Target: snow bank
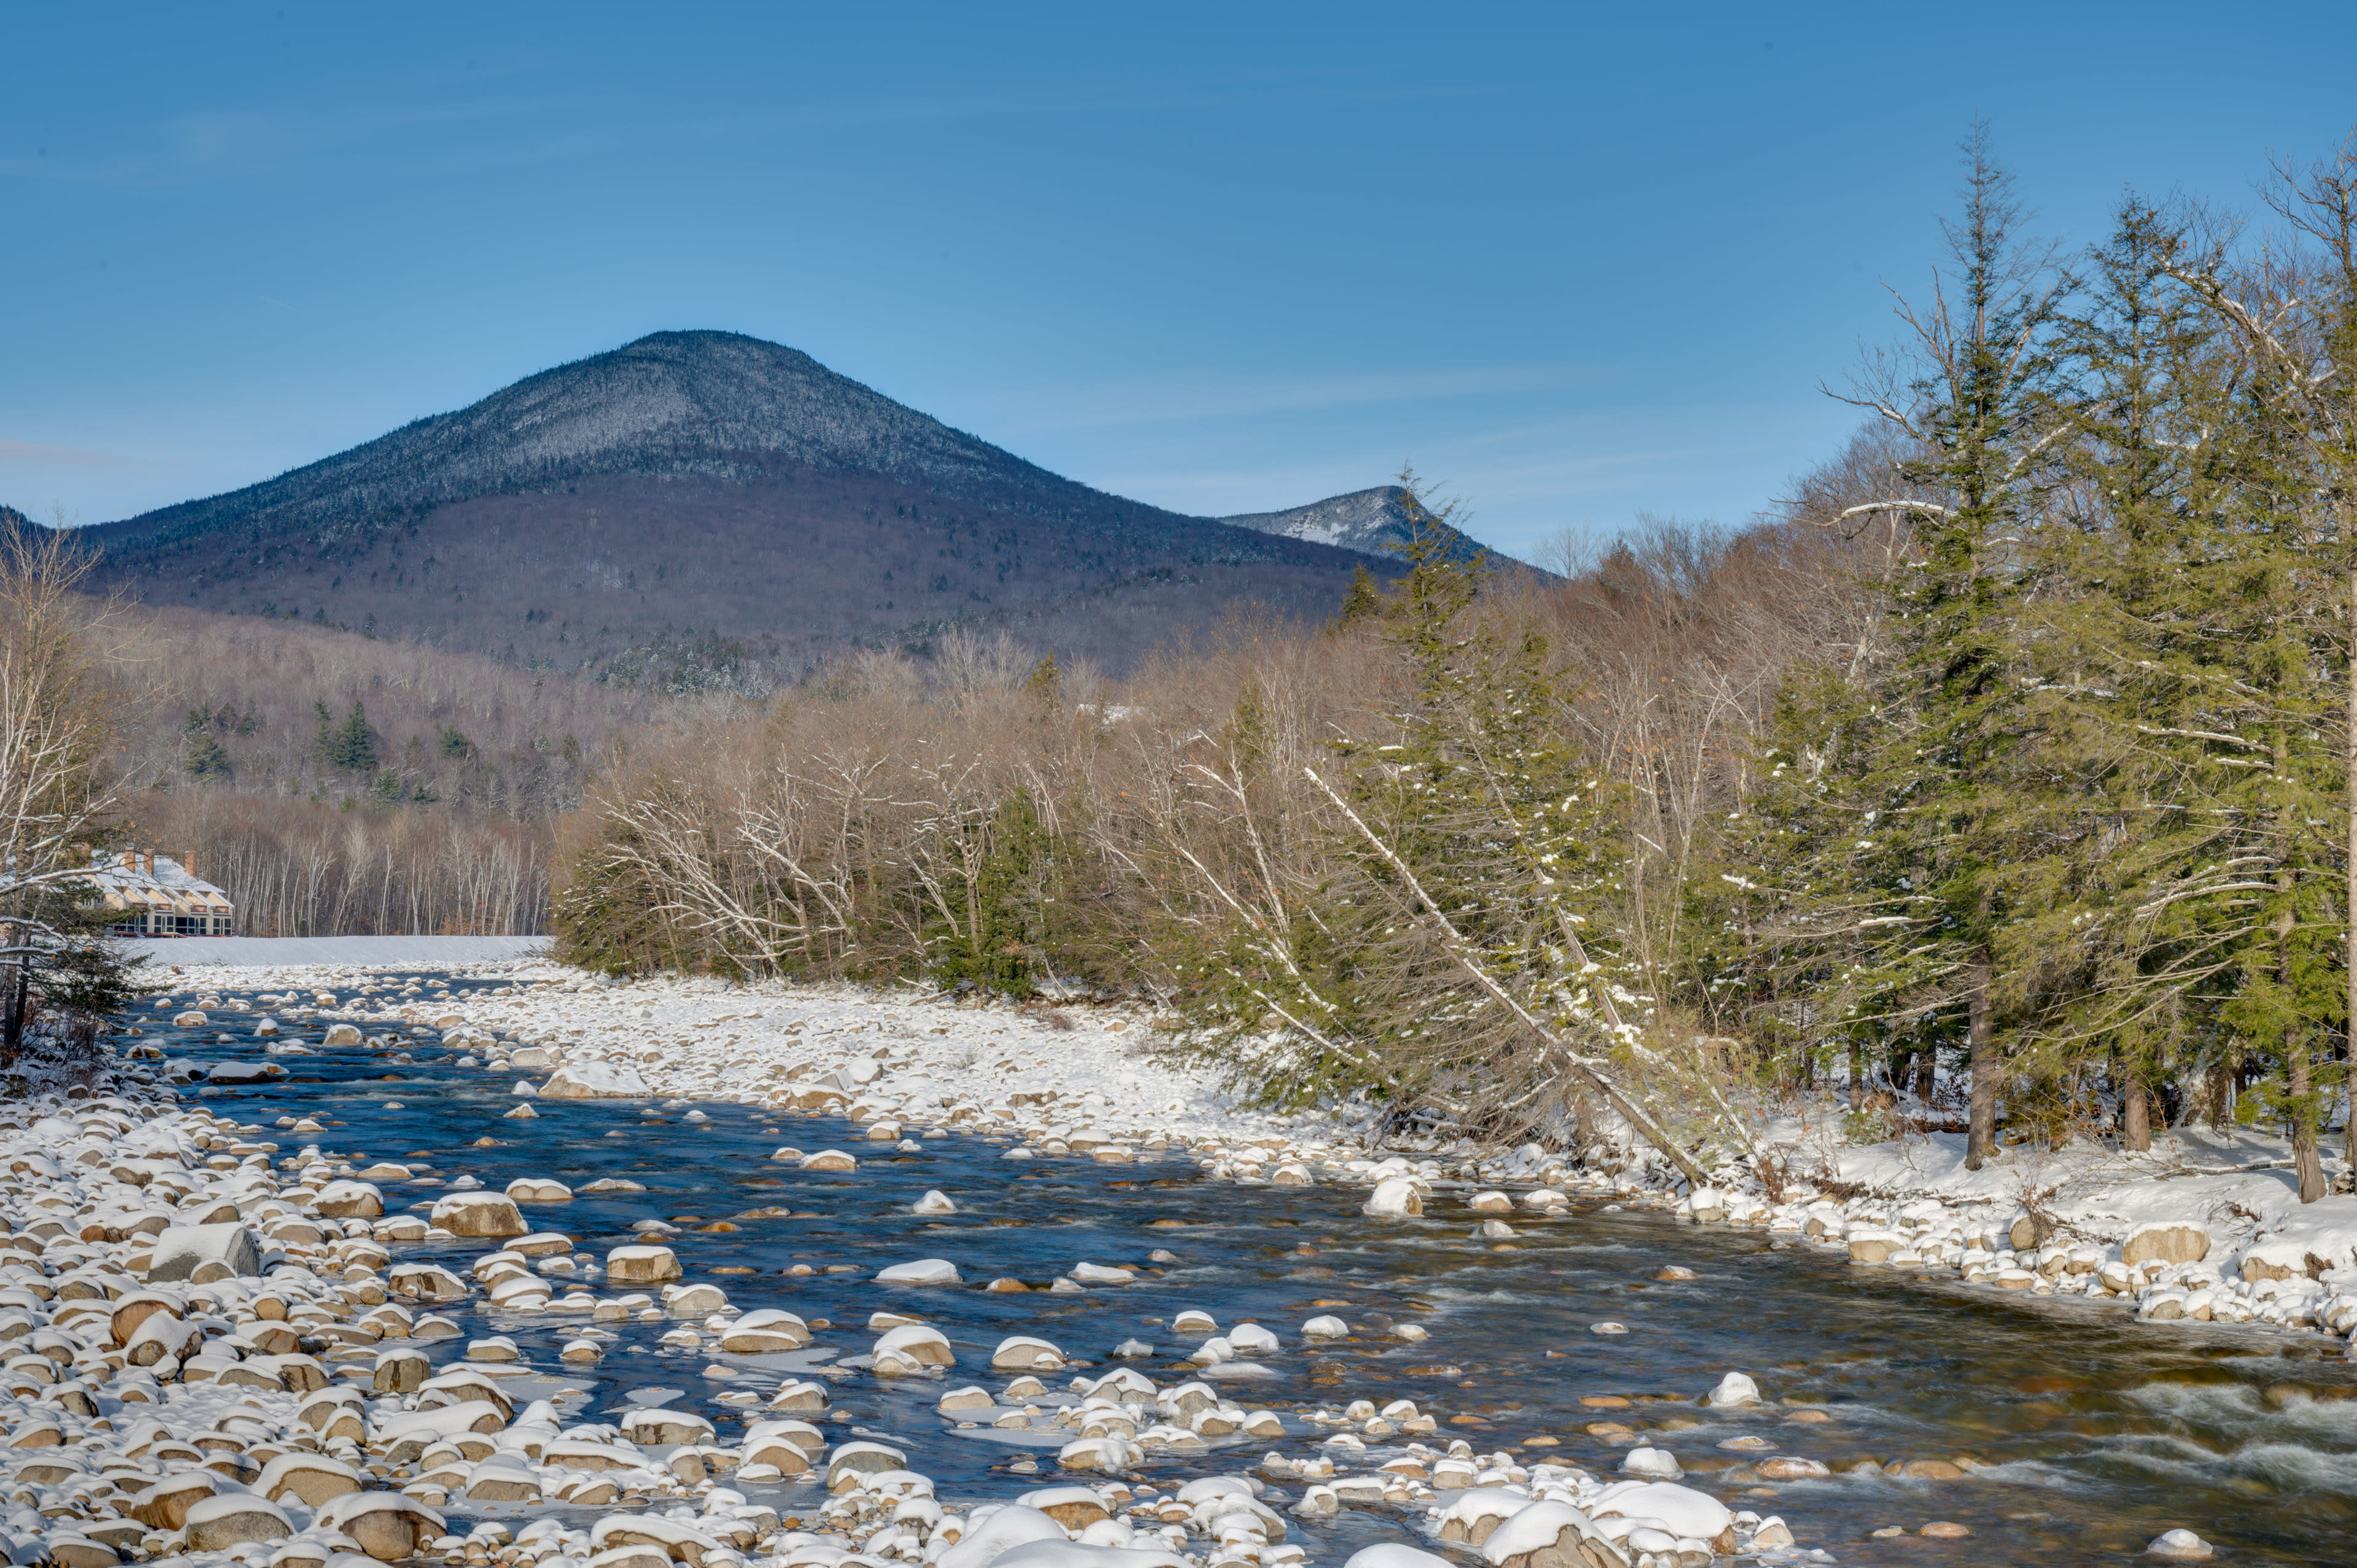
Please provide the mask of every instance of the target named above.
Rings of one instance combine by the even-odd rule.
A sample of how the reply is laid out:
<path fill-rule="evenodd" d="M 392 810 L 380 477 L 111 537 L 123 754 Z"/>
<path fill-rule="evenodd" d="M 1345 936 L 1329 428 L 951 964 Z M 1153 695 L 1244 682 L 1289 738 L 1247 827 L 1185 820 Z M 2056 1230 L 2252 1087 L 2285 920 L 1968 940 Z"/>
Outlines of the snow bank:
<path fill-rule="evenodd" d="M 152 967 L 176 966 L 393 965 L 439 966 L 493 961 L 544 955 L 552 940 L 544 936 L 452 936 L 415 935 L 312 938 L 182 938 L 125 939 L 126 948 L 149 954 Z"/>

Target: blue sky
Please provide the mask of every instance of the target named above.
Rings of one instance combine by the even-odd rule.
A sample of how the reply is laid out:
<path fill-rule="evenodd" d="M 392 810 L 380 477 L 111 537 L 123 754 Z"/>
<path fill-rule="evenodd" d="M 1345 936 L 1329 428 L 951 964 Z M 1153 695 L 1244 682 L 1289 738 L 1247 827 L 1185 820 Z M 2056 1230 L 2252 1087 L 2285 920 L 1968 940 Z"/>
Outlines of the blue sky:
<path fill-rule="evenodd" d="M 1955 140 L 1982 113 L 2046 232 L 2084 243 L 2127 186 L 2253 211 L 2268 156 L 2314 156 L 2357 122 L 2357 7 L 2279 4 L 2237 17 L 2210 5 L 1399 6 L 162 6 L 11 8 L 0 141 L 0 501 L 89 523 L 249 483 L 655 328 L 726 328 L 787 342 L 891 396 L 1085 482 L 1193 513 L 1272 510 L 1384 481 L 1405 461 L 1471 505 L 1476 535 L 1525 555 L 1562 532 L 1610 532 L 1641 511 L 1740 521 L 1846 439 L 1854 415 L 1818 393 L 1891 331 L 1885 285 L 1921 288 L 1956 182 Z"/>

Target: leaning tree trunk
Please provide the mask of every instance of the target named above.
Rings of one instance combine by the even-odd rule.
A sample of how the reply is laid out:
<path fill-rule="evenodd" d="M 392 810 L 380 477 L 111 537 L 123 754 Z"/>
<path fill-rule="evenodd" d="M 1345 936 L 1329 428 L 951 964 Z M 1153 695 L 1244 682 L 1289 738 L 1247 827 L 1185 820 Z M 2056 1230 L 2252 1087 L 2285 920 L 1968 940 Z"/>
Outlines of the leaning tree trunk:
<path fill-rule="evenodd" d="M 1971 1081 L 1966 1168 L 1977 1171 L 1996 1151 L 1995 1116 L 1999 1065 L 1993 1027 L 1990 993 L 1994 959 L 1985 945 L 1975 950 L 1968 970 L 1968 1019 Z"/>

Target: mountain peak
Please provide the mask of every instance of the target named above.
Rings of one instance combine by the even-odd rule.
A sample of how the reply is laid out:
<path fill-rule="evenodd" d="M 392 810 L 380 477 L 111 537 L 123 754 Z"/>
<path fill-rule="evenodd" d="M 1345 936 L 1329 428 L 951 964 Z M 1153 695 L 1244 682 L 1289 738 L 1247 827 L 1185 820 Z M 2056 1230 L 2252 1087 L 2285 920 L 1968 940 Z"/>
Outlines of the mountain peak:
<path fill-rule="evenodd" d="M 471 650 L 512 661 L 610 671 L 667 638 L 761 639 L 808 649 L 850 641 L 919 646 L 952 623 L 989 624 L 1123 668 L 1178 627 L 1206 625 L 1239 598 L 1309 620 L 1329 615 L 1355 563 L 1321 543 L 1173 513 L 1067 479 L 888 398 L 791 348 L 735 332 L 663 331 L 524 378 L 463 409 L 422 419 L 361 446 L 245 489 L 87 530 L 105 586 L 231 612 L 287 617 Z"/>

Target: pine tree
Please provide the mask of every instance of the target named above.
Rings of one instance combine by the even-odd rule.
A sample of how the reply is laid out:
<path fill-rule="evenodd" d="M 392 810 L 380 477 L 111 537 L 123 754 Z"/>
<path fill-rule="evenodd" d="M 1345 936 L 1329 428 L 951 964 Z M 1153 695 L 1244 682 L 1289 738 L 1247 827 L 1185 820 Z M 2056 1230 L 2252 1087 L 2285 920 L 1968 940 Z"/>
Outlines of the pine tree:
<path fill-rule="evenodd" d="M 1389 602 L 1365 565 L 1361 563 L 1354 568 L 1353 577 L 1341 605 L 1327 628 L 1330 631 L 1338 631 L 1357 622 L 1379 616 L 1387 608 Z"/>
<path fill-rule="evenodd" d="M 353 772 L 372 772 L 378 765 L 378 753 L 361 702 L 355 700 L 341 724 L 333 724 L 324 703 L 314 703 L 320 725 L 315 748 L 321 760 L 332 767 Z"/>
<path fill-rule="evenodd" d="M 1028 696 L 1044 709 L 1054 709 L 1060 704 L 1060 673 L 1051 649 L 1040 660 L 1026 680 L 1024 689 Z"/>
<path fill-rule="evenodd" d="M 2222 820 L 2188 798 L 2236 779 L 2243 753 L 2220 759 L 2218 693 L 2233 687 L 2213 622 L 2219 590 L 2236 569 L 2221 541 L 2233 488 L 2220 430 L 2231 418 L 2215 317 L 2169 274 L 2194 248 L 2183 223 L 2131 197 L 2117 210 L 2114 235 L 2088 256 L 2089 298 L 2061 328 L 2072 383 L 2059 402 L 2072 437 L 2059 448 L 2066 481 L 2030 552 L 2037 590 L 2023 612 L 2024 769 L 2016 779 L 2015 850 L 1995 875 L 2009 915 L 1995 937 L 2010 1044 L 2061 1116 L 2078 1097 L 2074 1085 L 2098 1061 L 2119 1096 L 2125 1146 L 2149 1146 L 2149 1094 L 2199 1042 L 2205 1008 L 2188 995 L 2214 977 L 2225 961 L 2186 882 L 2215 848 Z"/>
<path fill-rule="evenodd" d="M 1966 1165 L 1976 1170 L 1994 1150 L 1996 1095 L 2007 1067 L 1996 1015 L 1996 931 L 2004 916 L 1994 872 L 2009 855 L 2021 709 L 2016 681 L 2018 617 L 2027 583 L 2019 534 L 2036 510 L 2050 446 L 2062 432 L 2054 424 L 2056 312 L 2071 281 L 2018 235 L 2022 212 L 1980 126 L 1967 141 L 1963 216 L 1944 228 L 1953 266 L 1926 306 L 1899 306 L 1914 336 L 1910 370 L 1886 372 L 1857 401 L 1907 434 L 1921 454 L 1904 474 L 1941 499 L 1898 499 L 1853 510 L 1904 511 L 1913 521 L 1912 566 L 1890 598 L 1894 650 L 1878 708 L 1887 719 L 1863 791 L 1888 800 L 1877 825 L 1884 871 L 1908 892 L 1905 915 L 1891 915 L 1875 961 L 1898 979 L 1921 975 L 1919 1027 L 1934 1039 L 1963 1026 L 1971 1065 L 1971 1112 Z"/>

